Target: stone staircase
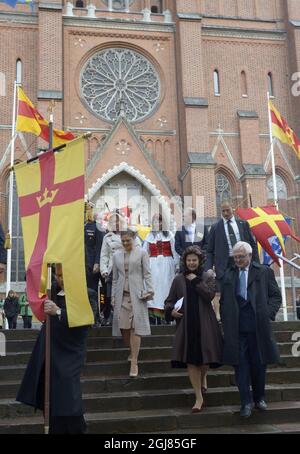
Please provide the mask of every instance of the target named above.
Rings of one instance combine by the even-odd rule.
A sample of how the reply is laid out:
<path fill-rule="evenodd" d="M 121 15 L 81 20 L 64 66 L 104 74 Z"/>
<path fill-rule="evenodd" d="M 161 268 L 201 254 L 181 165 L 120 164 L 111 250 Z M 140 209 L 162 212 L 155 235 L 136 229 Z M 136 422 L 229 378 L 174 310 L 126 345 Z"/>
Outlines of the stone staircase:
<path fill-rule="evenodd" d="M 250 419 L 243 421 L 239 415 L 239 397 L 237 389 L 233 384 L 233 373 L 231 367 L 224 367 L 209 372 L 208 383 L 209 389 L 205 399 L 206 405 L 201 414 L 191 414 L 194 396 L 185 371 L 171 370 L 170 365 L 171 348 L 174 334 L 174 326 L 152 327 L 153 336 L 143 339 L 139 365 L 140 376 L 133 379 L 129 377 L 128 349 L 124 348 L 121 339 L 111 338 L 111 328 L 90 329 L 88 341 L 87 363 L 83 371 L 82 382 L 84 403 L 89 433 L 106 434 L 137 433 L 196 434 L 201 433 L 300 433 L 300 357 L 292 357 L 292 336 L 294 332 L 300 332 L 300 322 L 276 322 L 273 327 L 280 349 L 282 361 L 279 367 L 269 367 L 267 375 L 267 393 L 268 411 L 264 413 L 255 412 Z M 37 331 L 4 331 L 7 339 L 7 357 L 0 357 L 0 434 L 10 433 L 43 433 L 43 418 L 31 408 L 15 402 L 15 397 L 37 335 Z"/>

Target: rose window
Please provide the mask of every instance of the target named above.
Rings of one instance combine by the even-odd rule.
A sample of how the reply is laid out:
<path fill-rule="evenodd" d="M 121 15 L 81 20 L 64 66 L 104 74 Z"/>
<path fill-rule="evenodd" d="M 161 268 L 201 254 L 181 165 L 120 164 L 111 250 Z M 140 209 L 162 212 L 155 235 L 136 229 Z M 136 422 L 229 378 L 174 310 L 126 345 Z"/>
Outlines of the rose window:
<path fill-rule="evenodd" d="M 101 118 L 112 122 L 117 119 L 122 111 L 127 119 L 132 122 L 140 121 L 144 119 L 152 113 L 158 105 L 160 98 L 160 83 L 158 75 L 152 63 L 139 53 L 128 49 L 116 48 L 99 51 L 95 54 L 87 61 L 82 70 L 81 77 L 81 90 L 82 96 L 85 101 L 94 114 Z"/>

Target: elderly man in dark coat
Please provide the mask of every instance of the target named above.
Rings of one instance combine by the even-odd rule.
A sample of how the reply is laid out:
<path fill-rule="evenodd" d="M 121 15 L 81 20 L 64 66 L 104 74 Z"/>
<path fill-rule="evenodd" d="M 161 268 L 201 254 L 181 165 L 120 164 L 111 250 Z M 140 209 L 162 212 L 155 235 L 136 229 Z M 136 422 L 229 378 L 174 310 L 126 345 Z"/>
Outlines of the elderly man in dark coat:
<path fill-rule="evenodd" d="M 86 426 L 84 418 L 80 380 L 80 375 L 85 361 L 88 327 L 69 328 L 66 307 L 62 271 L 61 266 L 56 266 L 56 276 L 57 284 L 53 290 L 53 301 L 47 300 L 45 304 L 45 313 L 51 316 L 51 366 L 50 389 L 50 433 L 63 434 L 78 434 L 86 432 Z M 45 325 L 43 325 L 35 345 L 17 397 L 17 401 L 44 410 L 44 386 L 45 374 L 44 370 L 45 356 Z"/>
<path fill-rule="evenodd" d="M 282 301 L 281 294 L 272 269 L 252 261 L 252 248 L 247 242 L 238 242 L 233 248 L 233 255 L 236 266 L 229 268 L 226 272 L 221 285 L 220 311 L 224 334 L 224 340 L 223 363 L 234 366 L 237 385 L 239 389 L 241 401 L 241 417 L 251 417 L 254 401 L 256 409 L 263 410 L 267 408 L 265 401 L 265 387 L 266 365 L 278 363 L 280 358 L 277 346 L 272 332 L 271 321 L 274 321 Z M 252 384 L 253 400 L 250 391 L 250 383 Z"/>
<path fill-rule="evenodd" d="M 7 258 L 7 253 L 5 248 L 4 247 L 5 241 L 5 237 L 3 229 L 1 223 L 0 225 L 0 274 L 4 272 L 6 266 Z"/>

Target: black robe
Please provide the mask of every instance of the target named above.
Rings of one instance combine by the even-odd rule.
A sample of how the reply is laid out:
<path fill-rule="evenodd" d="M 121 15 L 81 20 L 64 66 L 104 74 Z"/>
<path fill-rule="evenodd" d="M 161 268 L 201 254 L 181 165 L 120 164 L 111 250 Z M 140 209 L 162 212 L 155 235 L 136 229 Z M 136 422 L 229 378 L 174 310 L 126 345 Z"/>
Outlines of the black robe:
<path fill-rule="evenodd" d="M 57 316 L 51 316 L 51 374 L 50 397 L 50 411 L 51 417 L 75 417 L 83 415 L 82 394 L 80 380 L 81 371 L 84 365 L 86 353 L 86 343 L 88 331 L 88 327 L 83 327 L 69 328 L 68 325 L 65 301 L 65 297 L 57 295 L 54 299 L 55 303 L 61 308 L 61 319 Z M 22 382 L 16 400 L 41 410 L 44 410 L 44 373 L 45 351 L 45 338 L 46 328 L 44 323 L 39 334 L 30 359 Z"/>
<path fill-rule="evenodd" d="M 4 247 L 5 241 L 5 237 L 3 229 L 1 223 L 0 226 L 0 263 L 6 264 L 7 260 L 7 252 L 5 248 Z"/>

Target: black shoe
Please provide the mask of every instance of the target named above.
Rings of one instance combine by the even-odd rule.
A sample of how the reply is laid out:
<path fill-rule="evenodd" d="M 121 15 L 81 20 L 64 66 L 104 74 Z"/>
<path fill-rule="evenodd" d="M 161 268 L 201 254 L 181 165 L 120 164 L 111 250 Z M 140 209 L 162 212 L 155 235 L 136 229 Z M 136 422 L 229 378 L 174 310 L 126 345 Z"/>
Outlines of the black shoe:
<path fill-rule="evenodd" d="M 240 416 L 244 418 L 248 418 L 250 417 L 252 413 L 253 405 L 251 404 L 247 404 L 243 406 L 242 405 L 240 412 Z"/>
<path fill-rule="evenodd" d="M 260 401 L 255 403 L 255 408 L 261 411 L 266 411 L 267 409 L 267 405 L 265 401 L 264 400 L 260 400 Z"/>

